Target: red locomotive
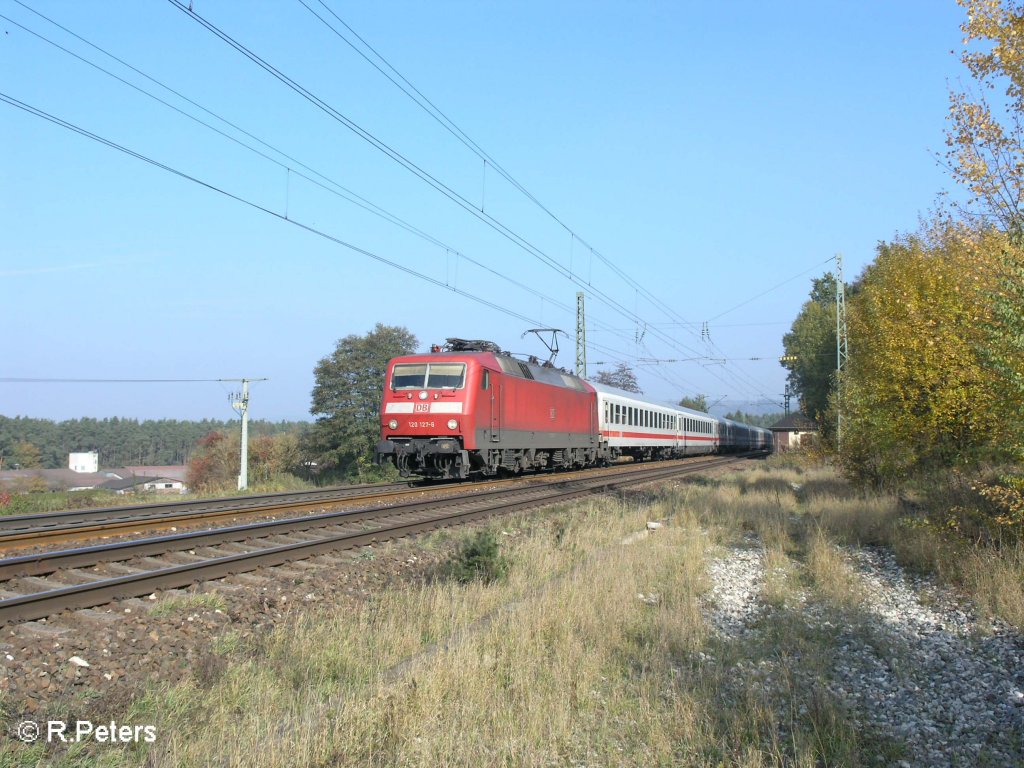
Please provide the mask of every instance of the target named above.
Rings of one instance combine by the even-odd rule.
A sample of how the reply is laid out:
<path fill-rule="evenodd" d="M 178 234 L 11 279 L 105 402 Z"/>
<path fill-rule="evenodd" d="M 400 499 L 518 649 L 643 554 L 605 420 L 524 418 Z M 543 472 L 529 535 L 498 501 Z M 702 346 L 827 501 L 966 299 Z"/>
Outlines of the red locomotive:
<path fill-rule="evenodd" d="M 656 403 L 634 394 L 591 383 L 550 365 L 513 359 L 491 342 L 450 339 L 443 349 L 434 346 L 431 354 L 400 357 L 389 362 L 381 411 L 382 433 L 376 448 L 377 463 L 394 463 L 402 476 L 415 475 L 439 479 L 466 479 L 472 474 L 490 476 L 503 472 L 517 473 L 532 469 L 569 469 L 597 465 L 628 454 L 638 460 L 734 450 L 771 449 L 771 432 L 685 409 Z"/>

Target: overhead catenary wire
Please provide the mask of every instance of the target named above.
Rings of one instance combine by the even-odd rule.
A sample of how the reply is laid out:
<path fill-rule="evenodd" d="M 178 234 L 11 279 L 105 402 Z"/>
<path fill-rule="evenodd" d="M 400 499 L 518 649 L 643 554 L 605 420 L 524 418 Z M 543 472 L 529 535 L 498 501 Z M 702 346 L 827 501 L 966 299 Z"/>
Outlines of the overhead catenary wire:
<path fill-rule="evenodd" d="M 497 172 L 517 190 L 567 232 L 571 235 L 571 243 L 577 240 L 612 271 L 640 294 L 667 313 L 674 315 L 675 311 L 591 245 L 575 230 L 543 203 L 428 98 L 379 52 L 362 37 L 323 0 L 316 1 L 382 63 L 383 67 L 370 57 L 321 15 L 314 10 L 306 0 L 296 0 L 326 27 L 351 48 L 479 158 L 483 161 L 485 174 L 488 166 Z"/>
<path fill-rule="evenodd" d="M 379 52 L 362 37 L 323 0 L 316 1 L 324 9 L 358 41 L 357 45 L 313 8 L 306 0 L 296 0 L 312 15 L 326 27 L 472 152 L 483 161 L 485 175 L 488 164 L 527 198 L 548 215 L 571 235 L 571 245 L 577 240 L 630 286 L 668 314 L 677 318 L 676 327 L 682 327 L 696 336 L 696 324 L 682 320 L 675 311 L 655 296 L 593 247 L 510 174 L 489 154 Z M 738 305 L 734 309 L 745 305 L 820 266 L 817 265 Z M 729 372 L 734 378 L 745 381 L 756 388 L 757 384 L 744 374 Z M 720 317 L 734 310 L 728 310 L 715 317 Z M 359 47 L 369 50 L 372 57 Z M 570 258 L 570 274 L 573 265 Z"/>
<path fill-rule="evenodd" d="M 538 253 L 541 254 L 548 259 L 548 265 L 555 269 L 565 276 L 566 276 L 571 280 L 582 287 L 584 284 L 579 280 L 578 276 L 572 274 L 572 269 L 568 270 L 569 274 L 565 275 L 565 269 L 560 265 L 541 251 L 533 246 L 527 241 L 519 235 L 508 228 L 503 224 L 494 220 L 489 216 L 487 218 L 495 221 L 498 226 L 490 225 L 510 239 L 513 243 L 517 241 L 513 238 L 519 238 L 523 243 L 515 243 L 521 247 L 529 253 L 531 253 L 539 258 Z M 625 316 L 635 319 L 637 323 L 646 323 L 639 315 L 637 312 L 628 310 L 609 296 L 602 291 L 595 287 L 589 284 L 589 280 L 587 284 L 590 287 L 592 292 L 598 300 L 613 308 L 617 308 L 617 312 L 618 311 Z M 403 266 L 390 261 L 385 259 L 378 258 L 378 260 L 382 260 L 386 263 L 403 270 L 410 274 L 414 274 L 437 284 L 441 287 L 446 287 L 455 292 L 466 296 L 475 300 L 479 300 L 475 296 L 451 287 L 446 285 L 441 284 L 425 275 L 421 275 L 421 273 L 416 273 L 415 270 L 404 269 Z M 668 344 L 674 348 L 678 349 L 681 347 L 688 351 L 695 351 L 690 347 L 688 347 L 677 340 L 670 337 L 654 329 L 651 334 L 658 336 L 663 341 Z M 464 258 L 478 266 L 491 272 L 497 276 L 503 279 L 511 279 L 506 276 L 494 270 L 492 270 L 481 262 L 476 261 L 467 257 L 456 249 L 451 248 L 447 246 L 443 246 L 450 250 L 458 256 Z M 630 284 L 637 287 L 638 292 L 642 293 L 646 297 L 653 298 L 653 296 L 648 292 L 636 283 L 631 278 L 616 267 L 610 263 L 606 262 L 609 266 L 611 268 L 625 280 Z M 273 215 L 280 217 L 281 215 L 269 209 L 256 205 L 251 201 L 232 195 L 224 190 L 218 188 L 212 185 L 208 184 L 204 182 L 199 182 L 215 190 L 224 194 L 227 194 L 248 204 L 253 205 L 258 208 Z M 577 235 L 574 231 L 570 229 L 553 214 L 545 208 L 545 210 L 563 226 L 572 233 L 574 239 L 579 239 L 581 244 L 588 248 L 593 254 L 598 256 L 600 259 L 604 260 L 603 256 L 595 251 L 585 240 Z M 534 291 L 534 295 L 538 295 L 543 299 L 541 300 L 547 301 L 554 306 L 557 306 L 564 311 L 568 311 L 565 305 L 555 300 L 545 296 L 538 294 Z M 500 173 L 501 171 L 499 170 L 500 166 L 488 155 L 488 164 L 496 171 Z M 174 0 L 170 0 L 172 4 L 176 6 L 180 9 L 184 10 L 183 4 Z M 244 133 L 252 137 L 252 134 L 249 134 L 242 129 L 232 124 L 231 124 L 234 129 Z M 270 147 L 273 151 L 278 153 L 283 156 L 288 157 L 277 148 Z M 431 236 L 421 230 L 420 229 L 420 233 L 429 241 Z M 517 313 L 513 313 L 513 316 L 523 319 L 525 317 L 521 314 Z M 347 247 L 352 247 L 351 244 L 342 241 L 338 241 L 343 245 Z M 403 224 L 408 224 L 408 222 L 395 221 L 394 223 L 398 224 L 399 226 L 403 226 Z M 526 290 L 530 290 L 530 288 L 520 283 L 518 286 Z M 494 304 L 486 301 L 480 301 L 480 303 L 490 306 Z M 272 158 L 262 155 L 269 160 L 281 164 L 280 161 L 277 161 Z M 222 133 L 226 137 L 233 141 L 238 141 L 235 138 Z M 148 76 L 143 73 L 139 70 L 132 68 L 135 71 L 148 78 Z M 302 166 L 309 170 L 313 173 L 319 175 L 321 175 L 314 171 L 307 166 Z M 18 4 L 24 6 L 22 7 L 29 8 L 23 3 L 19 2 L 19 0 L 15 0 Z M 532 323 L 536 324 L 537 320 L 532 319 L 527 320 Z M 293 167 L 286 165 L 282 166 L 288 168 L 290 172 Z M 124 82 L 132 87 L 137 89 L 137 86 L 132 85 L 122 80 Z M 182 98 L 187 98 L 176 92 L 172 91 L 178 95 Z M 172 105 L 168 105 L 171 109 L 178 109 Z M 198 109 L 206 109 L 202 107 L 198 105 L 196 105 Z M 192 180 L 197 181 L 199 180 L 193 178 L 185 176 Z M 366 252 L 368 255 L 372 255 L 375 259 L 377 255 L 370 254 Z M 502 309 L 508 314 L 507 307 Z M 326 233 L 322 233 L 317 230 L 318 233 L 327 236 Z M 286 214 L 283 218 L 288 221 L 287 215 Z M 336 184 L 338 183 L 328 180 L 332 184 Z M 186 99 L 192 104 L 196 104 L 190 100 Z M 314 180 L 309 179 L 314 183 L 319 183 Z M 523 190 L 524 194 L 528 194 L 524 188 Z M 252 149 L 259 154 L 263 154 L 256 150 Z M 260 141 L 260 140 L 253 137 L 255 141 Z M 217 115 L 217 119 L 224 120 L 218 116 Z M 475 212 L 475 206 L 471 205 Z M 190 115 L 191 119 L 197 119 L 191 116 Z M 294 158 L 289 158 L 289 159 L 294 161 Z M 503 233 L 502 229 L 507 230 Z M 160 84 L 162 88 L 163 87 L 167 87 Z M 188 116 L 186 112 L 181 114 L 185 114 Z M 518 184 L 518 181 L 513 183 Z M 32 11 L 36 14 L 38 12 Z M 131 66 L 126 64 L 125 64 L 125 66 Z M 215 131 L 219 129 L 214 128 Z M 327 178 L 322 176 L 321 176 L 321 178 Z M 350 189 L 346 191 L 351 192 Z M 677 386 L 676 383 L 672 385 Z M 189 14 L 193 16 L 195 14 Z M 300 88 L 302 86 L 297 86 Z M 540 204 L 538 200 L 538 205 Z M 179 112 L 182 110 L 178 110 Z M 296 160 L 296 164 L 298 164 Z"/>
<path fill-rule="evenodd" d="M 5 383 L 98 383 L 106 384 L 117 383 L 212 383 L 224 381 L 226 379 L 216 378 L 195 379 L 179 378 L 148 378 L 144 379 L 132 378 L 54 378 L 32 377 L 0 377 L 0 382 Z"/>
<path fill-rule="evenodd" d="M 468 212 L 482 221 L 514 244 L 581 288 L 589 288 L 595 298 L 629 319 L 643 324 L 643 319 L 601 290 L 585 283 L 549 255 L 500 221 L 480 210 L 471 202 L 390 146 L 337 110 L 209 21 L 178 0 L 167 1 L 231 47 L 332 118 Z M 667 343 L 677 346 L 681 343 L 663 334 L 661 338 Z"/>
<path fill-rule="evenodd" d="M 108 57 L 261 145 L 340 189 L 340 193 L 307 175 L 219 129 L 202 119 L 190 114 L 143 88 L 130 82 L 35 31 L 1 14 L 0 17 L 38 39 L 181 115 L 194 121 L 262 158 L 292 172 L 325 190 L 359 206 L 445 250 L 456 257 L 462 259 L 566 312 L 571 311 L 568 306 L 456 249 L 354 192 L 231 121 L 155 78 L 50 18 L 29 7 L 19 0 L 15 0 L 19 5 L 93 49 Z"/>
<path fill-rule="evenodd" d="M 525 284 L 510 277 L 469 256 L 453 246 L 449 245 L 305 164 L 216 113 L 157 80 L 63 26 L 27 6 L 19 0 L 14 1 L 83 42 L 186 101 L 194 106 L 325 181 L 336 189 L 278 160 L 134 84 L 2 14 L 0 17 L 28 33 L 185 117 L 204 126 L 236 144 L 316 185 L 328 193 L 336 195 L 428 242 L 439 247 L 512 284 L 521 289 L 569 312 L 571 308 Z"/>
<path fill-rule="evenodd" d="M 258 211 L 398 270 L 525 322 L 539 324 L 537 320 L 436 279 L 308 225 L 235 194 L 162 163 L 62 119 L 31 106 L 0 91 L 0 100 L 14 107 L 137 159 Z"/>

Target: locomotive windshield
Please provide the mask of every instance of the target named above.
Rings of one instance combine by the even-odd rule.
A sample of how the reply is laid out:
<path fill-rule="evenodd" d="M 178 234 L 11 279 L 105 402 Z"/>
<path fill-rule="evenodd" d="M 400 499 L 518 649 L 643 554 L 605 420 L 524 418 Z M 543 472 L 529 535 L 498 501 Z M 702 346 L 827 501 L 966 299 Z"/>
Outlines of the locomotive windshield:
<path fill-rule="evenodd" d="M 461 363 L 431 363 L 429 367 L 427 379 L 427 388 L 454 389 L 461 388 L 463 384 L 466 366 Z"/>
<path fill-rule="evenodd" d="M 395 364 L 393 371 L 391 385 L 393 390 L 426 389 L 457 389 L 463 387 L 466 367 L 464 363 L 433 363 L 429 364 Z"/>

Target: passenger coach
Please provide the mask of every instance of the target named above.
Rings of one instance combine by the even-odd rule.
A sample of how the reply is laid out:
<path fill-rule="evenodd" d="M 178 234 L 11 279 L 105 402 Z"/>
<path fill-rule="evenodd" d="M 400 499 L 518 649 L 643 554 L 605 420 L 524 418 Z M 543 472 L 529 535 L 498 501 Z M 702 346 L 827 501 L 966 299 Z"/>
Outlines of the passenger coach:
<path fill-rule="evenodd" d="M 668 406 L 644 400 L 642 396 L 593 382 L 586 383 L 596 391 L 602 443 L 606 447 L 611 460 L 623 455 L 639 460 L 662 459 L 691 455 L 715 453 L 719 445 L 716 419 L 706 414 L 677 406 Z"/>

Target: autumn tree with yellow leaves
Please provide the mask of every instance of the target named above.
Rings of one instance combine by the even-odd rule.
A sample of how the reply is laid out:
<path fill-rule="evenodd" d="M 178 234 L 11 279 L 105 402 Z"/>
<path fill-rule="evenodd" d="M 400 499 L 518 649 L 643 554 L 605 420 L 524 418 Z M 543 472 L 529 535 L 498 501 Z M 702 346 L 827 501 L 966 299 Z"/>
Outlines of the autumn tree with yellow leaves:
<path fill-rule="evenodd" d="M 950 221 L 937 221 L 922 232 L 880 245 L 876 260 L 863 274 L 856 297 L 849 305 L 850 362 L 842 384 L 840 406 L 844 415 L 842 459 L 854 475 L 881 486 L 920 471 L 972 463 L 999 455 L 1010 438 L 999 386 L 986 351 L 995 314 L 991 298 L 1000 278 L 1000 256 L 1008 245 L 1007 236 L 994 229 L 981 229 Z"/>
<path fill-rule="evenodd" d="M 973 89 L 951 92 L 947 134 L 946 164 L 953 178 L 968 188 L 982 215 L 994 220 L 1003 231 L 1019 230 L 1024 219 L 1024 122 L 1024 3 L 999 0 L 956 0 L 966 11 L 966 21 L 961 25 L 965 48 L 961 56 L 976 85 Z"/>
<path fill-rule="evenodd" d="M 962 28 L 965 46 L 961 58 L 976 84 L 976 91 L 951 92 L 946 161 L 953 178 L 969 188 L 978 216 L 967 215 L 978 227 L 995 226 L 1007 235 L 1002 243 L 992 243 L 996 278 L 988 293 L 978 299 L 991 307 L 983 355 L 1000 397 L 1000 409 L 1011 435 L 1024 434 L 1024 209 L 1024 9 L 1024 3 L 1007 0 L 957 0 L 967 13 Z M 1010 446 L 1020 455 L 1020 438 L 1010 439 Z"/>

